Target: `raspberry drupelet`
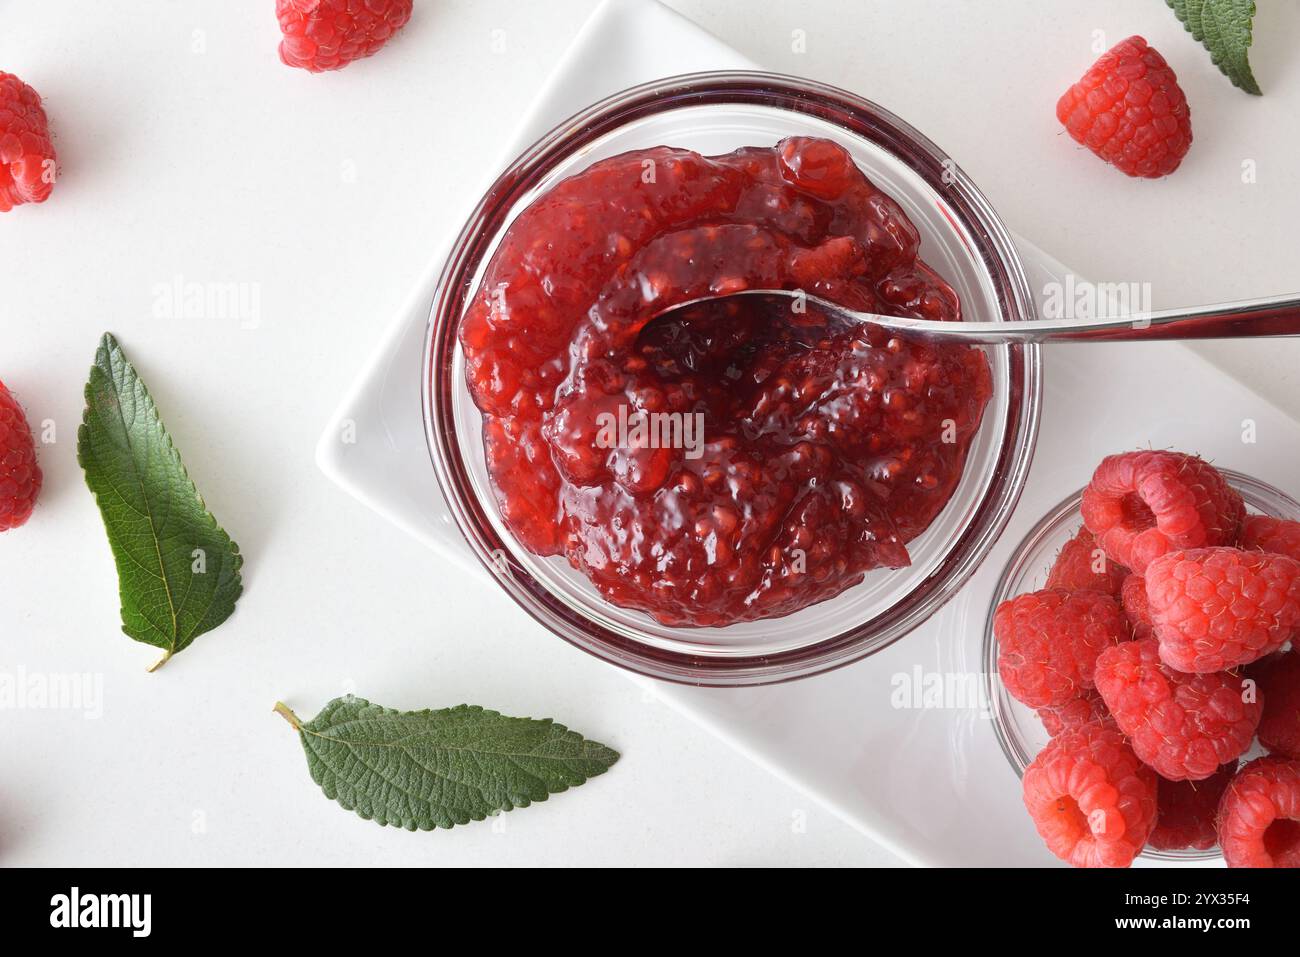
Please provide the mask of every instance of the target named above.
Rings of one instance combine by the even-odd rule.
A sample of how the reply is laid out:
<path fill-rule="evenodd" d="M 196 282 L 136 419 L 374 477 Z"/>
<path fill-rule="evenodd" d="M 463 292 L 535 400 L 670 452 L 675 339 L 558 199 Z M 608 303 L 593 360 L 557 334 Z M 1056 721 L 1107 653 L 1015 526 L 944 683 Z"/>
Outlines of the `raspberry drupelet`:
<path fill-rule="evenodd" d="M 1227 787 L 1220 804 L 1217 818 L 1219 841 L 1228 867 L 1300 867 L 1300 761 L 1270 756 L 1256 759 L 1243 766 Z"/>
<path fill-rule="evenodd" d="M 1046 587 L 1070 590 L 1092 590 L 1119 597 L 1123 583 L 1129 573 L 1126 568 L 1109 558 L 1096 542 L 1091 532 L 1084 526 L 1062 547 L 1047 577 Z"/>
<path fill-rule="evenodd" d="M 1068 729 L 1076 728 L 1095 720 L 1109 720 L 1110 716 L 1103 699 L 1094 689 L 1083 692 L 1079 697 L 1073 698 L 1061 705 L 1037 709 L 1038 716 L 1050 736 L 1055 736 Z"/>
<path fill-rule="evenodd" d="M 1056 104 L 1056 115 L 1073 139 L 1130 177 L 1161 178 L 1176 170 L 1192 145 L 1192 133 L 1189 107 L 1175 74 L 1161 55 L 1140 36 L 1132 36 L 1117 44 L 1099 58 L 1077 83 L 1071 86 Z"/>
<path fill-rule="evenodd" d="M 1152 637 L 1154 633 L 1146 591 L 1146 583 L 1144 575 L 1130 574 L 1125 579 L 1121 588 L 1121 605 L 1128 620 L 1133 638 L 1138 640 Z"/>
<path fill-rule="evenodd" d="M 1109 722 L 1093 721 L 1055 736 L 1027 768 L 1022 781 L 1024 804 L 1051 853 L 1077 867 L 1127 867 L 1142 850 L 1157 822 L 1158 781 L 1155 772 L 1139 761 L 1123 735 Z"/>
<path fill-rule="evenodd" d="M 407 24 L 412 14 L 414 0 L 276 0 L 276 13 L 283 36 L 278 54 L 284 64 L 317 73 L 341 69 L 356 60 L 373 55 Z"/>
<path fill-rule="evenodd" d="M 1221 547 L 1172 552 L 1151 563 L 1145 575 L 1148 602 L 1162 661 L 1181 672 L 1214 673 L 1253 662 L 1281 648 L 1300 625 L 1300 562 L 1282 555 Z"/>
<path fill-rule="evenodd" d="M 1244 550 L 1261 551 L 1284 555 L 1300 562 L 1300 522 L 1293 521 L 1261 515 L 1248 515 L 1243 522 L 1239 544 Z"/>
<path fill-rule="evenodd" d="M 1127 626 L 1117 603 L 1111 596 L 1092 591 L 1071 592 L 1053 589 L 1022 595 L 1004 602 L 994 612 L 994 630 L 999 649 L 998 672 L 1010 695 L 1034 709 L 1059 707 L 1094 687 L 1094 669 L 1097 658 L 1104 650 L 1129 638 Z"/>
<path fill-rule="evenodd" d="M 1241 676 L 1225 673 L 1190 675 L 1174 671 L 1161 663 L 1156 640 L 1131 641 L 1108 649 L 1096 660 L 1095 683 L 1111 714 L 1141 760 L 1169 781 L 1200 780 L 1211 776 L 1224 764 L 1237 759 L 1250 748 L 1263 710 L 1262 702 Z"/>
<path fill-rule="evenodd" d="M 1244 515 L 1244 502 L 1218 471 L 1198 457 L 1172 451 L 1141 451 L 1109 456 L 1100 463 L 1082 496 L 1081 511 L 1086 526 L 1111 559 L 1141 575 L 1150 561 L 1172 550 L 1234 544 Z"/>
<path fill-rule="evenodd" d="M 50 137 L 47 118 L 40 97 L 33 88 L 14 75 L 0 71 L 0 212 L 6 212 L 21 204 L 44 202 L 50 195 L 55 181 L 56 155 Z"/>
<path fill-rule="evenodd" d="M 26 523 L 30 517 L 42 486 L 43 476 L 37 461 L 34 440 L 23 409 L 0 381 L 0 532 L 16 528 Z"/>

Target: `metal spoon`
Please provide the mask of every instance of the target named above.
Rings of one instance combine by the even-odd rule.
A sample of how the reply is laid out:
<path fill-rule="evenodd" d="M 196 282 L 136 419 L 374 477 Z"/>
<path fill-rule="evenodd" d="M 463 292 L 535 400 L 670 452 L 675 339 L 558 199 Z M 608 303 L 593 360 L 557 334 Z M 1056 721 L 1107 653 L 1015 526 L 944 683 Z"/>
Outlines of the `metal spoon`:
<path fill-rule="evenodd" d="M 758 296 L 810 305 L 847 323 L 870 323 L 889 330 L 939 339 L 986 345 L 1131 340 L 1145 341 L 1300 336 L 1300 297 L 1284 296 L 1087 320 L 1044 319 L 1016 322 L 945 322 L 888 316 L 853 310 L 799 290 L 750 289 L 713 297 L 703 297 L 674 305 L 660 316 L 697 304 L 723 301 L 742 296 Z"/>

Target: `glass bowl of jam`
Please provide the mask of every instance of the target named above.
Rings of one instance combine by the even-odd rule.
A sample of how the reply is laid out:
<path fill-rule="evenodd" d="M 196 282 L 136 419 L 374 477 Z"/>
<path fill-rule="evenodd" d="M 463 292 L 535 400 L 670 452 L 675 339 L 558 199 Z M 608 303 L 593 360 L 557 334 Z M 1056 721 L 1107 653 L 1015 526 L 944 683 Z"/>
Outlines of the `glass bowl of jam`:
<path fill-rule="evenodd" d="M 551 631 L 604 660 L 662 679 L 716 686 L 762 684 L 815 674 L 870 655 L 920 625 L 967 581 L 1006 524 L 1025 480 L 1036 434 L 1042 392 L 1037 347 L 971 347 L 892 337 L 875 327 L 838 325 L 799 297 L 780 307 L 756 297 L 675 309 L 678 304 L 741 289 L 783 288 L 874 311 L 941 321 L 1034 319 L 1033 299 L 1011 238 L 985 199 L 948 156 L 896 116 L 852 94 L 804 79 L 759 73 L 707 73 L 655 81 L 603 100 L 546 134 L 502 174 L 467 221 L 444 267 L 431 312 L 423 385 L 426 432 L 436 474 L 455 520 L 472 548 L 507 593 Z"/>
<path fill-rule="evenodd" d="M 1004 600 L 1044 588 L 1050 570 L 1059 552 L 1081 527 L 1080 503 L 1083 493 L 1080 489 L 1055 507 L 1031 528 L 1012 554 L 996 586 L 986 620 L 982 654 L 986 699 L 990 704 L 996 737 L 1016 775 L 1020 777 L 1051 737 L 1038 712 L 1011 697 L 1000 678 L 998 668 L 999 649 L 993 626 L 994 612 Z M 1248 512 L 1300 522 L 1300 503 L 1283 491 L 1246 474 L 1220 467 L 1218 471 L 1241 495 Z M 1218 847 L 1165 849 L 1148 846 L 1140 856 L 1149 860 L 1183 862 L 1210 861 L 1222 857 Z M 1264 752 L 1256 746 L 1241 759 L 1250 760 Z M 1009 792 L 1008 801 L 1019 801 L 1017 792 Z"/>

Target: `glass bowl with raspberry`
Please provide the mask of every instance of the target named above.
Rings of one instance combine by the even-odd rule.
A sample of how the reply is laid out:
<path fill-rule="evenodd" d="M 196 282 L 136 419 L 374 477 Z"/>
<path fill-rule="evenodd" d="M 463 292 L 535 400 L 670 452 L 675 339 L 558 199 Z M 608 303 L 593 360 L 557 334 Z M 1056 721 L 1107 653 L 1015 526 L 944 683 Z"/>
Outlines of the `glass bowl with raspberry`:
<path fill-rule="evenodd" d="M 1080 542 L 1082 489 L 1058 504 L 1033 526 L 1012 553 L 998 581 L 990 603 L 982 649 L 987 696 L 998 741 L 1016 775 L 1023 778 L 1025 771 L 1056 733 L 1106 716 L 1105 705 L 1093 691 L 1060 705 L 1036 710 L 1014 697 L 999 672 L 1000 647 L 994 624 L 997 610 L 1004 602 L 1045 589 L 1064 589 L 1073 593 L 1090 590 L 1113 594 L 1135 640 L 1149 637 L 1141 622 L 1145 601 L 1137 605 L 1123 583 L 1136 577 L 1110 563 L 1088 564 L 1095 542 Z M 1166 831 L 1166 837 L 1152 836 L 1157 844 L 1198 832 L 1185 818 L 1200 817 L 1200 845 L 1214 839 L 1207 821 L 1212 820 L 1214 798 L 1231 774 L 1222 770 L 1209 779 L 1172 785 L 1173 805 L 1183 805 L 1182 835 Z M 1240 494 L 1248 513 L 1300 522 L 1300 503 L 1286 493 L 1251 476 L 1220 467 L 1216 471 Z M 1221 856 L 1218 847 L 1158 847 L 1148 844 L 1139 856 L 1147 860 L 1184 863 L 1215 860 Z M 1198 791 L 1210 800 L 1202 814 L 1185 805 L 1198 802 Z M 1253 758 L 1259 751 L 1257 744 L 1240 759 Z M 1019 795 L 1009 790 L 1008 801 L 1019 801 Z M 1171 788 L 1169 782 L 1160 782 L 1161 789 Z M 1162 808 L 1166 796 L 1161 790 Z"/>
<path fill-rule="evenodd" d="M 744 288 L 797 288 L 878 311 L 944 320 L 1020 321 L 1034 317 L 1033 299 L 1011 238 L 984 197 L 945 154 L 897 117 L 852 94 L 807 80 L 760 73 L 709 73 L 659 80 L 603 100 L 552 130 L 516 160 L 485 195 L 456 240 L 434 295 L 425 358 L 424 413 L 432 462 L 452 515 L 476 554 L 508 594 L 552 632 L 606 661 L 664 680 L 719 686 L 771 683 L 826 671 L 880 650 L 926 620 L 967 581 L 1003 529 L 1023 485 L 1038 426 L 1042 372 L 1036 347 L 949 347 L 889 338 L 867 327 L 843 329 L 795 306 L 780 315 L 733 304 L 662 313 L 683 300 Z"/>

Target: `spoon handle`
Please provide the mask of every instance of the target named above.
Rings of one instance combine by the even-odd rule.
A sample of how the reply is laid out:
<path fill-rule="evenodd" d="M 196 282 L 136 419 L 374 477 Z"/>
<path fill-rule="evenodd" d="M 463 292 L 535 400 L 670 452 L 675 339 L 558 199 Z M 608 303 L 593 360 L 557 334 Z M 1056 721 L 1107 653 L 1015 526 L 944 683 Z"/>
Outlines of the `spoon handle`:
<path fill-rule="evenodd" d="M 1114 318 L 1083 320 L 1036 320 L 1021 322 L 965 322 L 954 324 L 950 334 L 937 332 L 933 323 L 906 319 L 896 328 L 940 335 L 972 343 L 993 344 L 1016 344 L 1049 342 L 1146 341 L 1300 336 L 1300 297 L 1285 296 L 1233 302 L 1193 308 L 1182 308 Z M 892 328 L 898 320 L 889 320 Z M 864 314 L 864 321 L 874 321 Z"/>

